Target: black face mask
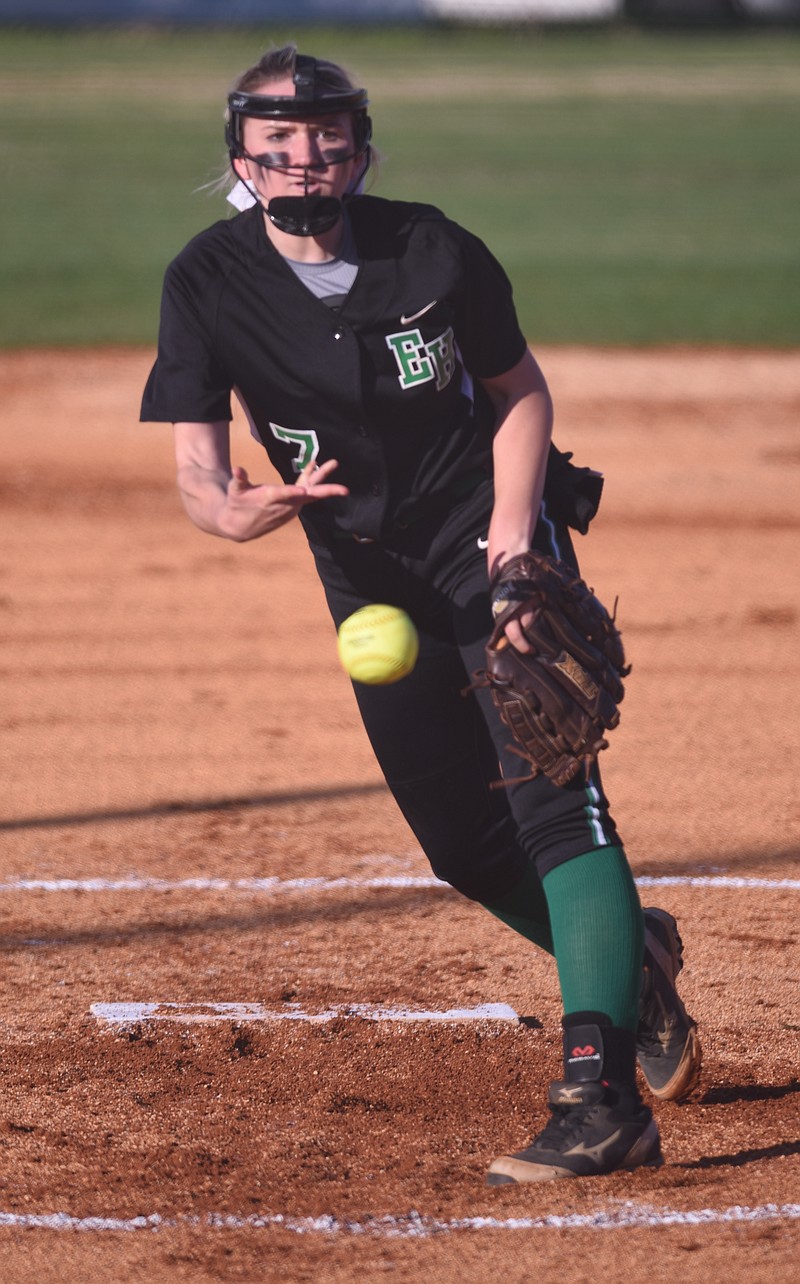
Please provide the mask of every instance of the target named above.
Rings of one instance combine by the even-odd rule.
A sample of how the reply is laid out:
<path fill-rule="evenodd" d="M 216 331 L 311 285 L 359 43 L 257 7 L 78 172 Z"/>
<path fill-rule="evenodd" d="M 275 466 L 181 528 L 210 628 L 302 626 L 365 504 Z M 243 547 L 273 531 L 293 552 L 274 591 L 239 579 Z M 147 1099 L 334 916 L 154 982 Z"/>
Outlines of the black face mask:
<path fill-rule="evenodd" d="M 267 216 L 278 229 L 290 235 L 306 237 L 323 234 L 335 226 L 342 213 L 342 204 L 338 198 L 330 196 L 298 196 L 294 197 L 275 197 L 270 200 L 267 207 Z"/>
<path fill-rule="evenodd" d="M 278 229 L 290 235 L 301 236 L 314 236 L 324 233 L 335 226 L 342 213 L 342 203 L 337 197 L 309 195 L 308 190 L 314 172 L 354 159 L 360 152 L 348 152 L 342 148 L 330 148 L 321 150 L 322 161 L 305 166 L 288 164 L 288 153 L 274 152 L 252 155 L 242 150 L 240 156 L 263 169 L 277 169 L 285 172 L 302 174 L 305 188 L 303 196 L 273 197 L 266 207 L 267 216 Z"/>
<path fill-rule="evenodd" d="M 309 195 L 310 175 L 314 170 L 358 158 L 363 160 L 362 170 L 352 186 L 357 190 L 369 168 L 372 125 L 367 113 L 368 97 L 365 89 L 330 90 L 316 59 L 297 53 L 293 76 L 295 96 L 276 96 L 260 93 L 235 92 L 228 96 L 229 119 L 226 128 L 226 139 L 232 161 L 237 158 L 247 159 L 264 168 L 274 168 L 302 173 L 305 191 L 302 196 L 274 197 L 265 208 L 271 222 L 282 231 L 295 236 L 316 236 L 334 227 L 342 213 L 342 203 L 335 197 Z M 322 149 L 320 162 L 315 166 L 290 166 L 287 153 L 268 153 L 257 157 L 248 155 L 242 145 L 242 120 L 246 117 L 274 120 L 313 119 L 317 117 L 348 114 L 353 121 L 354 141 L 352 153 L 342 148 Z"/>

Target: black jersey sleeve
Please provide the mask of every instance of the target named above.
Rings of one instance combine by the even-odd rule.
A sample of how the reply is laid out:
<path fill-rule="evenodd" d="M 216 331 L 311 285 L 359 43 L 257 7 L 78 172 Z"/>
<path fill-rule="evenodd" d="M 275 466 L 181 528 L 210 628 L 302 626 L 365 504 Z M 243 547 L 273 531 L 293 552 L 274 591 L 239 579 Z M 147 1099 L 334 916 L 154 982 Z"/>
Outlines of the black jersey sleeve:
<path fill-rule="evenodd" d="M 213 330 L 216 307 L 213 279 L 198 269 L 198 264 L 181 256 L 167 268 L 162 296 L 157 359 L 150 374 L 143 396 L 140 417 L 141 421 L 206 423 L 231 420 L 231 381 L 214 350 Z"/>
<path fill-rule="evenodd" d="M 527 341 L 520 328 L 514 303 L 511 283 L 502 266 L 479 238 L 460 227 L 459 236 L 464 262 L 465 285 L 463 319 L 457 337 L 467 370 L 476 378 L 492 378 L 503 374 L 519 362 L 527 349 Z"/>

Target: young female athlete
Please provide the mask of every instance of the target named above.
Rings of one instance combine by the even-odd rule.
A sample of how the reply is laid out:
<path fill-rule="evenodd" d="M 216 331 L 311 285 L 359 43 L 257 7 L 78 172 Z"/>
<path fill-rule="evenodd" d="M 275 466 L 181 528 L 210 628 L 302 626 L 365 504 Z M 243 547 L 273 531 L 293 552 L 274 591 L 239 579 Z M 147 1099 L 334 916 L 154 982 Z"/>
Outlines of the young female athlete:
<path fill-rule="evenodd" d="M 503 768 L 508 779 L 520 773 L 488 691 L 461 694 L 483 659 L 492 623 L 490 572 L 531 545 L 575 565 L 568 527 L 585 532 L 599 500 L 600 475 L 575 467 L 551 445 L 551 402 L 544 378 L 518 326 L 509 281 L 483 243 L 433 207 L 361 194 L 372 151 L 367 96 L 335 64 L 300 55 L 290 46 L 270 52 L 240 78 L 228 101 L 227 141 L 244 211 L 197 236 L 168 268 L 164 286 L 158 356 L 143 397 L 142 419 L 174 423 L 178 484 L 189 518 L 204 531 L 239 542 L 257 538 L 300 518 L 336 625 L 367 602 L 389 602 L 407 610 L 420 632 L 420 656 L 413 674 L 391 687 L 354 686 L 358 706 L 386 780 L 437 875 L 555 957 L 564 1005 L 564 1076 L 550 1090 L 551 1121 L 524 1150 L 491 1163 L 489 1184 L 590 1175 L 661 1162 L 658 1129 L 636 1086 L 636 1059 L 653 1094 L 666 1100 L 684 1098 L 696 1083 L 701 1057 L 695 1028 L 674 988 L 683 952 L 673 917 L 660 910 L 643 910 L 597 772 L 558 788 L 544 776 L 492 790 Z M 284 483 L 256 485 L 230 459 L 229 431 L 233 390 Z M 506 631 L 516 645 L 527 645 L 517 622 Z"/>

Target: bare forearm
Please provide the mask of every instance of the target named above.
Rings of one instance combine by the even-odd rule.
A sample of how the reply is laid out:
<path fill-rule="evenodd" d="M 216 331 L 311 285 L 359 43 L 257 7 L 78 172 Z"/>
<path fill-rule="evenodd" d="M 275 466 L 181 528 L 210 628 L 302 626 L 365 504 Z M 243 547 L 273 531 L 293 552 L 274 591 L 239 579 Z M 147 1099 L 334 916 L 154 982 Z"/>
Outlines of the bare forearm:
<path fill-rule="evenodd" d="M 494 446 L 495 501 L 490 531 L 491 565 L 497 557 L 506 558 L 529 548 L 538 516 L 543 492 L 552 425 L 552 405 L 546 389 L 527 394 L 511 407 L 497 430 Z"/>
<path fill-rule="evenodd" d="M 185 510 L 194 524 L 205 532 L 238 542 L 253 540 L 278 529 L 296 517 L 307 504 L 348 496 L 346 486 L 328 480 L 338 466 L 336 460 L 329 460 L 318 466 L 312 460 L 300 473 L 295 484 L 251 483 L 244 467 L 231 465 L 230 454 L 229 425 L 225 422 L 205 423 L 186 423 L 174 424 L 178 487 Z"/>
<path fill-rule="evenodd" d="M 488 560 L 490 574 L 508 558 L 528 549 L 535 529 L 543 493 L 553 418 L 552 401 L 544 376 L 532 355 L 528 352 L 515 367 L 504 375 L 483 383 L 496 406 L 497 420 L 493 449 L 495 500 L 489 533 Z"/>
<path fill-rule="evenodd" d="M 226 538 L 232 537 L 223 527 L 222 518 L 227 504 L 227 490 L 232 474 L 221 469 L 216 470 L 206 469 L 194 464 L 188 464 L 179 468 L 177 474 L 177 485 L 183 506 L 194 525 L 205 532 Z"/>
<path fill-rule="evenodd" d="M 283 525 L 294 516 L 308 497 L 300 488 L 280 485 L 252 486 L 244 469 L 235 468 L 229 473 L 224 468 L 208 469 L 198 464 L 189 464 L 178 469 L 178 487 L 184 507 L 193 523 L 205 532 L 240 543 L 260 538 Z"/>

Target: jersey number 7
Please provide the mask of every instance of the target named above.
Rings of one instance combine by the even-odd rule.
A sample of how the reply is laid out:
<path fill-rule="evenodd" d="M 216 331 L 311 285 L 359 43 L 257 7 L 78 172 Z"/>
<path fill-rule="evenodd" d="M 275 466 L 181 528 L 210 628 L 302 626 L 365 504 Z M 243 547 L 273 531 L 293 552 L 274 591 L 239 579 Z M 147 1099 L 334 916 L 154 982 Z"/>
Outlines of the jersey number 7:
<path fill-rule="evenodd" d="M 316 460 L 319 452 L 319 441 L 316 432 L 312 430 L 304 431 L 287 429 L 277 424 L 270 422 L 270 428 L 273 434 L 279 441 L 297 444 L 300 448 L 298 453 L 292 460 L 292 466 L 295 473 L 299 474 L 310 464 Z"/>

